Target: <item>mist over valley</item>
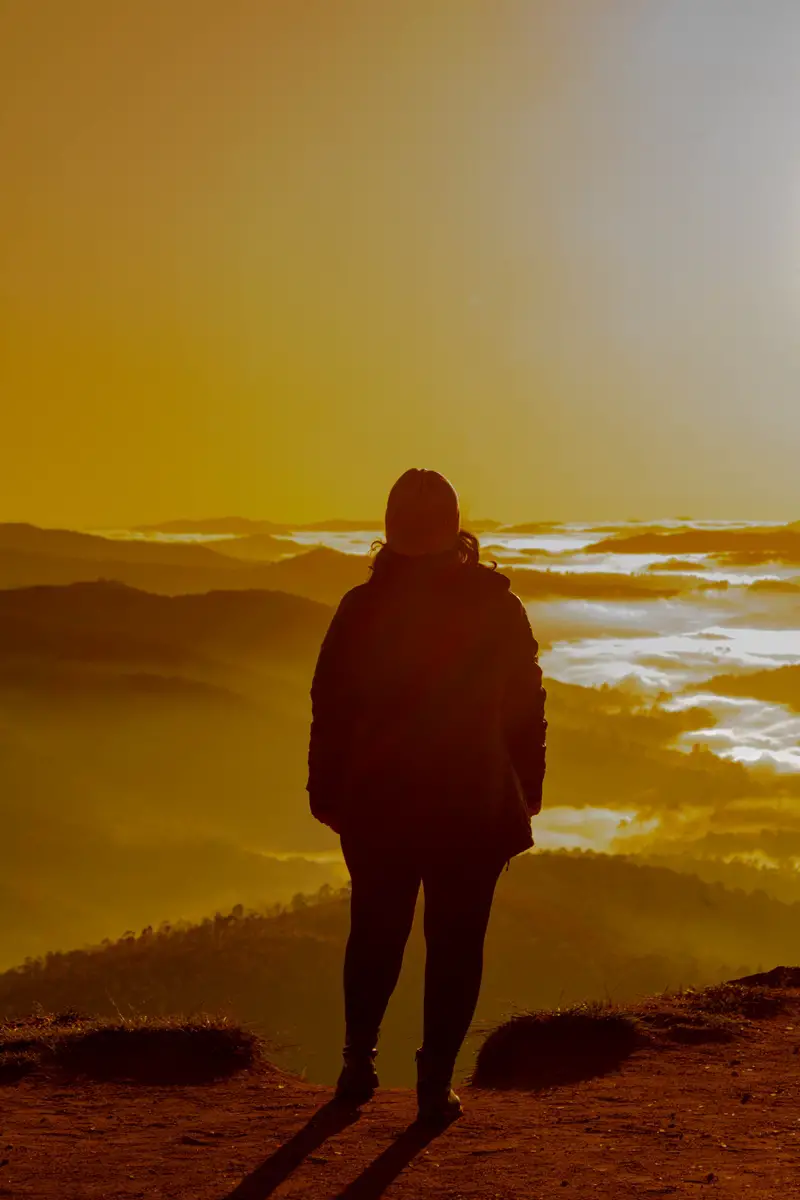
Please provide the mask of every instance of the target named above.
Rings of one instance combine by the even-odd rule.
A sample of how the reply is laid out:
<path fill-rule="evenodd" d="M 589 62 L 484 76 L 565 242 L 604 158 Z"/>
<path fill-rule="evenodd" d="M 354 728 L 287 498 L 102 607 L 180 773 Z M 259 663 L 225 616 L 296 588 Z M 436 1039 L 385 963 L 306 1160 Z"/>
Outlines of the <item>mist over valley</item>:
<path fill-rule="evenodd" d="M 0 802 L 5 835 L 0 844 L 0 894 L 7 919 L 0 933 L 0 965 L 6 968 L 54 951 L 65 952 L 166 923 L 196 922 L 239 905 L 252 913 L 347 883 L 336 837 L 309 817 L 305 790 L 310 678 L 323 633 L 343 592 L 368 577 L 368 550 L 379 531 L 344 522 L 312 529 L 230 519 L 103 535 L 0 525 Z M 593 975 L 569 976 L 568 994 L 580 998 L 722 978 L 725 971 L 759 967 L 757 943 L 744 936 L 741 912 L 757 911 L 762 892 L 776 905 L 800 902 L 800 735 L 796 674 L 800 669 L 800 630 L 791 593 L 759 587 L 768 582 L 797 587 L 786 559 L 793 528 L 680 524 L 644 531 L 551 524 L 521 531 L 486 522 L 485 556 L 511 575 L 541 643 L 550 723 L 545 808 L 533 825 L 537 846 L 530 863 L 511 864 L 528 882 L 513 902 L 535 927 L 549 901 L 533 881 L 566 878 L 582 905 L 591 878 L 591 904 L 580 920 L 598 947 L 622 926 L 631 934 L 630 970 L 620 972 L 602 952 Z M 626 855 L 626 881 L 641 873 L 643 895 L 652 886 L 648 863 L 664 864 L 675 890 L 693 896 L 692 937 L 672 902 L 659 912 L 636 905 L 622 918 L 615 855 Z M 530 945 L 530 976 L 516 998 L 511 988 L 488 988 L 489 1006 L 553 1001 L 560 976 L 541 957 L 553 930 L 545 928 Z M 751 555 L 757 538 L 760 560 L 729 568 L 718 561 L 743 539 Z M 569 854 L 600 853 L 586 876 L 574 874 Z M 511 952 L 501 939 L 490 943 L 489 963 Z M 698 892 L 691 875 L 728 890 Z M 792 957 L 789 914 L 780 951 Z M 711 928 L 702 919 L 709 903 L 718 914 Z M 651 950 L 658 960 L 653 974 L 643 964 Z M 546 872 L 541 852 L 558 852 Z"/>

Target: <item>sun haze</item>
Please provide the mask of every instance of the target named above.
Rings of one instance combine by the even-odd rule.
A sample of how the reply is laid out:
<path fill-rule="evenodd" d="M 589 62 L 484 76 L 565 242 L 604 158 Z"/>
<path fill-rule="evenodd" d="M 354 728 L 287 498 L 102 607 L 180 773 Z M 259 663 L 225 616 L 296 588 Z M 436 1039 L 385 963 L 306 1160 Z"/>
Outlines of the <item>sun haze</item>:
<path fill-rule="evenodd" d="M 237 512 L 295 520 L 374 515 L 389 483 L 410 463 L 433 464 L 454 477 L 473 516 L 586 518 L 667 515 L 782 517 L 796 503 L 798 257 L 799 9 L 789 0 L 681 0 L 671 5 L 408 0 L 388 7 L 368 0 L 107 2 L 16 1 L 0 11 L 0 396 L 0 519 L 85 526 Z"/>

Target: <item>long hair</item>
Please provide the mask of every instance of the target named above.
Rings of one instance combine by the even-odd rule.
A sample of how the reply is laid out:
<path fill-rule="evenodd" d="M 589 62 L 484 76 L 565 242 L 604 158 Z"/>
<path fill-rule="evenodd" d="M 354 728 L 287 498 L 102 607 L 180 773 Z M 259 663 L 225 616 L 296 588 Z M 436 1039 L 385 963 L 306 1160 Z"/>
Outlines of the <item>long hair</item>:
<path fill-rule="evenodd" d="M 424 561 L 437 562 L 443 565 L 458 564 L 468 567 L 478 567 L 480 563 L 480 545 L 478 537 L 469 531 L 461 530 L 454 548 L 438 555 L 424 556 Z M 370 569 L 374 578 L 379 578 L 396 569 L 402 569 L 402 563 L 410 561 L 395 552 L 380 538 L 372 543 L 371 549 L 374 556 Z M 492 563 L 492 569 L 496 569 L 497 563 Z"/>

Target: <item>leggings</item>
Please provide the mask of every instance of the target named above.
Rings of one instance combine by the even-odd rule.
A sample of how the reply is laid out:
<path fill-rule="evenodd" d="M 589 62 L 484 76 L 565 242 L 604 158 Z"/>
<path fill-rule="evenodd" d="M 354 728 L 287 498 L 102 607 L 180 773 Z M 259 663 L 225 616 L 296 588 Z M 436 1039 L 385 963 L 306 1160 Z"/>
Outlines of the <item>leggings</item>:
<path fill-rule="evenodd" d="M 400 974 L 405 946 L 410 933 L 420 884 L 425 896 L 424 927 L 426 950 L 423 1050 L 427 1059 L 451 1070 L 467 1033 L 476 1008 L 482 978 L 484 941 L 496 885 L 503 863 L 409 849 L 372 847 L 350 838 L 342 838 L 343 851 L 352 880 L 351 925 L 344 966 L 346 1041 L 349 1050 L 369 1052 L 376 1046 L 381 1023 Z"/>

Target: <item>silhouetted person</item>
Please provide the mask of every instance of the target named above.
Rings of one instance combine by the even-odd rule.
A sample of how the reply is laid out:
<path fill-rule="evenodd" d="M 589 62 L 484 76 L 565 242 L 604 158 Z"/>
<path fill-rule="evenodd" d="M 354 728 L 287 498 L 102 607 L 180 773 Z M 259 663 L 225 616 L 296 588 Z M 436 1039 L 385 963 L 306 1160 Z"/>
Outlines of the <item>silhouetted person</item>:
<path fill-rule="evenodd" d="M 451 1086 L 455 1061 L 474 1014 L 481 982 L 484 940 L 497 879 L 508 859 L 532 846 L 530 817 L 540 811 L 545 762 L 544 693 L 537 646 L 524 608 L 504 576 L 480 564 L 477 538 L 461 530 L 458 498 L 450 483 L 437 472 L 411 469 L 391 490 L 386 511 L 386 541 L 375 557 L 370 580 L 344 596 L 323 643 L 313 683 L 308 787 L 312 814 L 339 834 L 352 881 L 351 926 L 344 967 L 346 1042 L 337 1096 L 356 1105 L 369 1100 L 378 1084 L 375 1066 L 379 1029 L 400 971 L 421 883 L 425 894 L 426 961 L 423 1045 L 417 1053 L 419 1116 L 432 1121 L 460 1114 L 460 1103 Z"/>

